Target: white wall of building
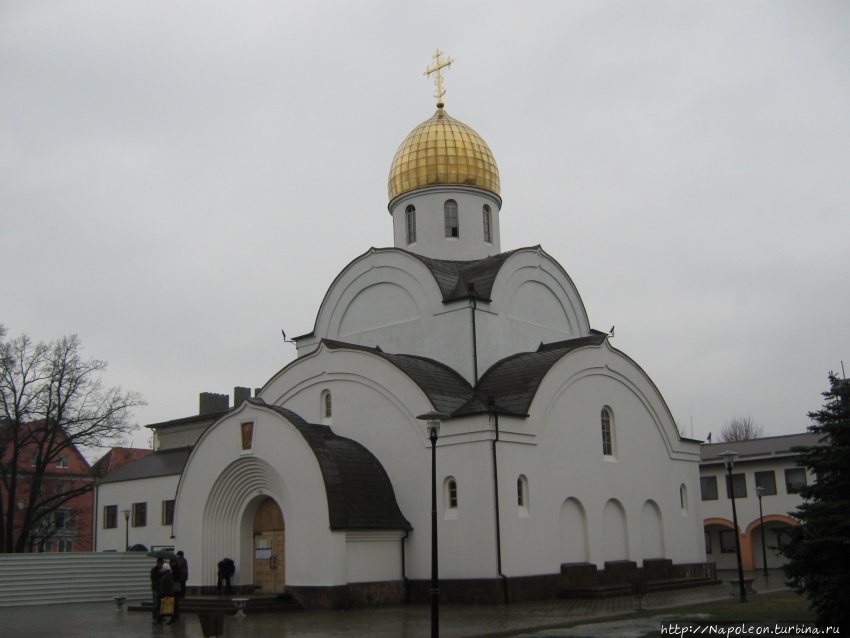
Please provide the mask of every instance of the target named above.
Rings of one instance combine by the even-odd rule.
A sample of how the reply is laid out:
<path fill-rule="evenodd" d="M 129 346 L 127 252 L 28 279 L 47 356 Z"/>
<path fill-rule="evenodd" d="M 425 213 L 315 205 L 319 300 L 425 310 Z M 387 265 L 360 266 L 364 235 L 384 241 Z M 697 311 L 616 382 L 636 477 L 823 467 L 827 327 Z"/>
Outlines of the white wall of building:
<path fill-rule="evenodd" d="M 125 534 L 128 534 L 130 546 L 142 544 L 148 548 L 173 546 L 172 525 L 162 523 L 162 503 L 166 500 L 175 499 L 179 475 L 137 480 L 105 483 L 96 487 L 96 518 L 95 551 L 123 551 L 125 547 Z M 123 510 L 132 510 L 134 503 L 147 503 L 147 522 L 144 527 L 134 526 L 131 514 L 129 529 L 126 528 Z M 117 505 L 118 515 L 117 528 L 104 528 L 104 506 Z"/>

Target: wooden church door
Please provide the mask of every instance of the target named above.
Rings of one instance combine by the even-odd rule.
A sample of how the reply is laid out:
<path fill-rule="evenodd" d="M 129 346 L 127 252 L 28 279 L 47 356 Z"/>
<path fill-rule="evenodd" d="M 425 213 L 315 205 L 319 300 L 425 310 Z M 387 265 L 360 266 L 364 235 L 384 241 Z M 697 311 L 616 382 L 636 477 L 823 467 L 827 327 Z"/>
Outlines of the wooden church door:
<path fill-rule="evenodd" d="M 268 498 L 259 507 L 254 518 L 253 535 L 254 571 L 253 583 L 263 593 L 283 593 L 285 585 L 285 531 L 282 513 L 275 500 Z"/>

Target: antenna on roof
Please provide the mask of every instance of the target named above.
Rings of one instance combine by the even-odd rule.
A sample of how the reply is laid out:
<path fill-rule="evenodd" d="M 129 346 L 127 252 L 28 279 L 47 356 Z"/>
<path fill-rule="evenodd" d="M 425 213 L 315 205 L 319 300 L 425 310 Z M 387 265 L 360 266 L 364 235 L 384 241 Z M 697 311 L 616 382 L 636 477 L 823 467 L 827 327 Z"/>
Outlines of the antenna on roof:
<path fill-rule="evenodd" d="M 842 376 L 846 381 L 846 376 L 843 359 L 841 362 L 842 372 Z"/>
<path fill-rule="evenodd" d="M 283 337 L 284 342 L 287 343 L 295 344 L 295 341 L 293 340 L 287 339 L 287 337 L 285 332 L 282 328 L 281 332 Z"/>
<path fill-rule="evenodd" d="M 615 325 L 612 325 L 612 326 L 609 332 L 609 336 L 613 338 L 615 335 Z"/>

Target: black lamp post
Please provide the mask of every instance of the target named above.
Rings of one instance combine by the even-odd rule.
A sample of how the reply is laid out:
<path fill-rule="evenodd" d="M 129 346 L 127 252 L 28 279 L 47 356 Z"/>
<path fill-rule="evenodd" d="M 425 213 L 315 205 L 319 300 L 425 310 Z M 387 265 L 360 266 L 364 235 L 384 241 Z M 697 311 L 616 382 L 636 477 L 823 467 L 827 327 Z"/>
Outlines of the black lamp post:
<path fill-rule="evenodd" d="M 432 508 L 431 512 L 432 524 L 431 532 L 432 538 L 431 559 L 431 638 L 439 638 L 439 600 L 438 549 L 437 514 L 436 444 L 438 438 L 441 422 L 447 415 L 433 411 L 416 417 L 417 419 L 426 421 L 426 427 L 431 444 L 432 476 L 431 485 L 432 499 Z"/>
<path fill-rule="evenodd" d="M 125 551 L 129 551 L 130 548 L 129 543 L 129 521 L 131 510 L 129 509 L 123 509 L 122 512 L 124 516 L 125 520 Z"/>
<path fill-rule="evenodd" d="M 762 540 L 763 566 L 763 573 L 766 580 L 768 577 L 767 556 L 766 552 L 765 531 L 764 525 L 762 503 L 762 498 L 765 488 L 758 485 L 755 489 L 758 498 L 760 518 L 760 524 Z"/>
<path fill-rule="evenodd" d="M 743 573 L 739 529 L 738 524 L 735 499 L 735 493 L 732 472 L 734 461 L 738 454 L 728 450 L 718 455 L 722 458 L 728 474 L 728 479 L 729 491 L 731 496 L 733 516 L 733 520 L 736 548 L 737 564 L 739 588 L 740 595 L 739 602 L 747 602 Z"/>

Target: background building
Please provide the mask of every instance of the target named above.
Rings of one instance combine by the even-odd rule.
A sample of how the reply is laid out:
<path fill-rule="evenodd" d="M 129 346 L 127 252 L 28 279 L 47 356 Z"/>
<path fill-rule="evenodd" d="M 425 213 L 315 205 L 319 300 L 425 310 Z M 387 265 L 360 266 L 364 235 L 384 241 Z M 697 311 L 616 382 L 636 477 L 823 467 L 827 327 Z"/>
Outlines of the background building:
<path fill-rule="evenodd" d="M 797 493 L 799 488 L 815 480 L 806 469 L 796 465 L 796 455 L 791 449 L 796 446 L 809 446 L 817 444 L 818 436 L 808 433 L 761 438 L 745 441 L 708 444 L 701 446 L 700 482 L 706 553 L 707 559 L 716 563 L 719 569 L 735 569 L 737 565 L 731 503 L 731 490 L 726 469 L 719 455 L 728 450 L 738 453 L 733 468 L 732 483 L 735 494 L 741 544 L 743 569 L 750 570 L 763 568 L 762 536 L 756 487 L 763 487 L 762 506 L 764 518 L 764 541 L 767 546 L 767 568 L 780 567 L 784 561 L 774 548 L 782 544 L 782 531 L 797 522 L 789 515 L 803 501 Z"/>

